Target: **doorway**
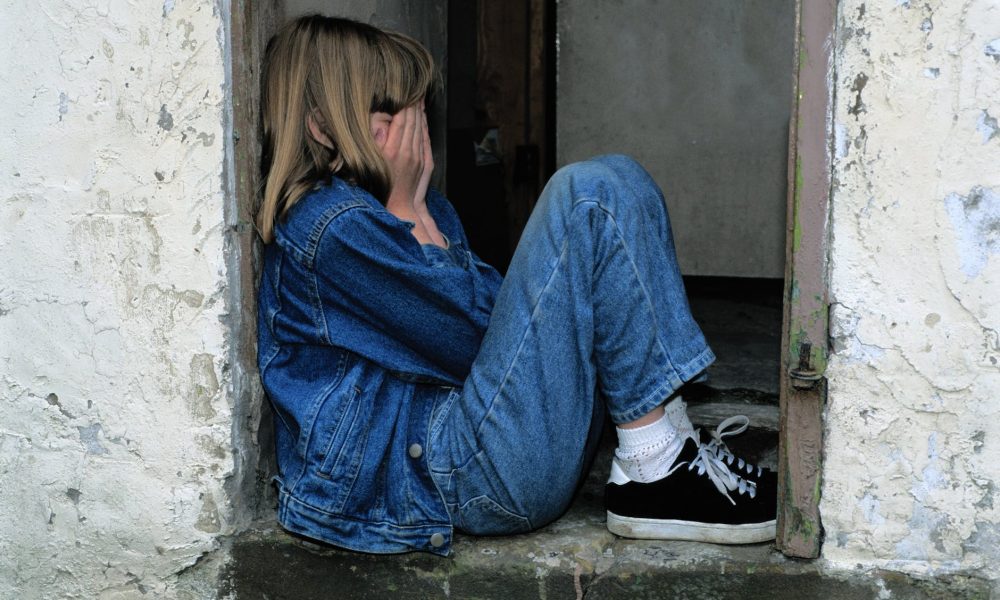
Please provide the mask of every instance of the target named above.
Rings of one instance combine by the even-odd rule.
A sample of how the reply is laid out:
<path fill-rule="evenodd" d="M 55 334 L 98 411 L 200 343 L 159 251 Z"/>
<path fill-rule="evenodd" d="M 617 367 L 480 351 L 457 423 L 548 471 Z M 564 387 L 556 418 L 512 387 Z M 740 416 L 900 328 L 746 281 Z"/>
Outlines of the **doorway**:
<path fill-rule="evenodd" d="M 749 303 L 765 308 L 766 318 L 741 318 L 741 308 L 723 311 L 756 333 L 742 339 L 759 346 L 737 351 L 774 364 L 750 370 L 759 378 L 741 378 L 737 367 L 724 374 L 725 358 L 716 365 L 715 381 L 731 376 L 731 386 L 717 384 L 686 390 L 687 400 L 704 408 L 702 423 L 714 423 L 737 403 L 760 424 L 775 420 L 773 385 L 777 379 L 779 402 L 776 424 L 748 437 L 763 440 L 757 446 L 773 451 L 773 431 L 779 430 L 779 548 L 789 556 L 817 557 L 822 536 L 818 511 L 827 340 L 826 227 L 830 182 L 830 119 L 833 88 L 831 62 L 836 0 L 781 0 L 793 7 L 790 56 L 787 63 L 786 165 L 755 169 L 766 181 L 785 175 L 781 245 L 784 249 L 782 273 L 743 261 L 744 270 L 723 268 L 702 261 L 683 238 L 677 241 L 694 311 L 717 350 L 721 336 L 738 334 L 732 322 L 711 323 L 712 304 Z M 447 136 L 446 160 L 435 159 L 447 173 L 446 187 L 468 230 L 475 251 L 503 271 L 540 188 L 557 166 L 569 160 L 576 147 L 558 150 L 571 137 L 557 135 L 560 72 L 557 52 L 569 52 L 571 36 L 612 17 L 605 12 L 584 16 L 583 25 L 575 25 L 570 11 L 593 4 L 601 11 L 630 11 L 653 23 L 652 12 L 663 7 L 689 11 L 673 21 L 724 27 L 718 31 L 696 30 L 695 42 L 714 41 L 758 55 L 762 39 L 736 44 L 739 18 L 708 19 L 699 7 L 712 5 L 691 0 L 592 3 L 581 0 L 560 0 L 557 6 L 567 20 L 560 21 L 555 0 L 512 0 L 508 2 L 452 2 L 436 0 L 415 11 L 402 1 L 379 8 L 379 25 L 416 33 L 429 44 L 447 42 L 447 116 L 439 121 Z M 233 5 L 235 169 L 237 173 L 236 210 L 240 295 L 247 324 L 239 337 L 239 360 L 248 374 L 254 373 L 254 286 L 257 252 L 251 225 L 259 182 L 259 64 L 265 42 L 292 10 L 321 10 L 317 0 L 274 1 Z M 262 448 L 270 447 L 270 418 L 262 393 L 252 376 L 246 378 L 246 400 L 239 409 L 252 428 L 234 435 L 250 450 L 243 468 L 255 472 L 253 502 L 268 505 L 270 488 L 264 483 L 274 467 Z M 736 170 L 756 174 L 731 157 L 704 171 L 699 165 L 712 163 L 713 153 L 697 154 L 707 144 L 690 143 L 684 158 L 698 176 L 688 190 L 669 178 L 660 181 L 670 202 L 681 203 L 697 197 L 699 179 L 706 187 Z M 585 39 L 606 51 L 621 45 L 623 25 Z M 746 133 L 708 120 L 700 127 L 723 141 Z M 611 150 L 631 152 L 643 144 L 618 136 L 592 136 L 618 142 Z M 779 3 L 747 0 L 742 9 L 766 10 Z M 640 87 L 668 75 L 653 70 Z M 635 93 L 640 109 L 642 98 L 677 98 Z M 728 402 L 719 402 L 718 392 L 729 389 Z M 638 155 L 646 165 L 666 162 Z M 600 86 L 590 97 L 603 98 L 604 82 Z M 670 208 L 675 221 L 685 205 Z M 687 52 L 685 61 L 698 59 L 697 53 Z M 358 4 L 356 19 L 368 9 Z M 713 73 L 713 62 L 700 70 Z M 775 334 L 780 348 L 775 359 Z M 651 39 L 665 36 L 653 30 Z"/>
<path fill-rule="evenodd" d="M 778 544 L 789 556 L 817 557 L 821 536 L 817 506 L 825 343 L 825 263 L 801 261 L 803 168 L 818 182 L 808 210 L 814 218 L 827 210 L 823 182 L 829 183 L 829 166 L 819 154 L 802 161 L 801 136 L 823 147 L 827 115 L 811 112 L 804 131 L 799 90 L 805 77 L 819 107 L 829 100 L 830 81 L 822 59 L 829 53 L 835 3 L 824 0 L 803 11 L 798 0 L 637 0 L 599 3 L 573 0 L 521 0 L 503 3 L 450 1 L 448 35 L 448 193 L 465 222 L 474 251 L 504 270 L 535 198 L 548 177 L 559 166 L 600 153 L 623 152 L 638 157 L 665 191 L 692 311 L 718 357 L 706 383 L 689 386 L 683 393 L 696 426 L 712 428 L 729 415 L 746 414 L 752 429 L 729 444 L 743 456 L 780 471 L 782 483 Z M 815 252 L 825 249 L 825 223 L 820 218 L 806 225 Z M 802 283 L 814 292 L 809 308 L 800 305 Z M 790 439 L 784 426 L 790 417 L 796 425 Z M 799 52 L 812 44 L 814 54 Z"/>

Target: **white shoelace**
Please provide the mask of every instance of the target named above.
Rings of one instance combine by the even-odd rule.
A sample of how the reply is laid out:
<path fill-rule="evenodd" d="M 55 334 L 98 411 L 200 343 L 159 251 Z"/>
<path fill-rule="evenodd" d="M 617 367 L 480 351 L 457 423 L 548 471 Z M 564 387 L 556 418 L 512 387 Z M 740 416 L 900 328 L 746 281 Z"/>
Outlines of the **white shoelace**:
<path fill-rule="evenodd" d="M 746 494 L 753 498 L 756 494 L 756 484 L 737 475 L 731 471 L 724 461 L 714 454 L 708 445 L 699 445 L 697 457 L 688 464 L 688 470 L 697 469 L 699 475 L 706 474 L 721 494 L 727 497 L 733 505 L 737 504 L 729 492 L 736 490 L 739 494 Z"/>
<path fill-rule="evenodd" d="M 740 458 L 734 456 L 723 440 L 724 437 L 741 434 L 748 429 L 750 419 L 744 415 L 736 415 L 723 420 L 711 434 L 712 440 L 703 446 L 715 457 L 725 462 L 728 467 L 735 470 L 741 474 L 745 471 L 747 475 L 760 477 L 763 473 L 763 468 L 747 462 Z M 739 425 L 736 429 L 728 430 L 735 425 Z M 735 461 L 736 467 L 732 467 Z"/>

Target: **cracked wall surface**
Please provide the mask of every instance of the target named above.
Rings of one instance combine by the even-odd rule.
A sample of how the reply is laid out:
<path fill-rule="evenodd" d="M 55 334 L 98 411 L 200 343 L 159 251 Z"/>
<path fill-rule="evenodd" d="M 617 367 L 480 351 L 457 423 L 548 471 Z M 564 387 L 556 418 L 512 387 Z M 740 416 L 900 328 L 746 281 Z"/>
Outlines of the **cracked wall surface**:
<path fill-rule="evenodd" d="M 824 558 L 842 566 L 873 565 L 919 572 L 971 570 L 996 579 L 1000 557 L 1000 217 L 1000 137 L 997 132 L 1000 98 L 1000 6 L 992 1 L 845 0 L 840 3 L 836 47 L 835 148 L 831 251 L 831 331 L 833 350 L 829 372 L 822 510 L 825 533 Z"/>
<path fill-rule="evenodd" d="M 4 3 L 2 24 L 4 85 L 0 91 L 0 224 L 0 482 L 0 598 L 184 596 L 174 585 L 175 575 L 197 562 L 235 522 L 223 484 L 233 470 L 227 349 L 223 207 L 226 3 L 185 1 L 54 0 L 38 3 Z"/>

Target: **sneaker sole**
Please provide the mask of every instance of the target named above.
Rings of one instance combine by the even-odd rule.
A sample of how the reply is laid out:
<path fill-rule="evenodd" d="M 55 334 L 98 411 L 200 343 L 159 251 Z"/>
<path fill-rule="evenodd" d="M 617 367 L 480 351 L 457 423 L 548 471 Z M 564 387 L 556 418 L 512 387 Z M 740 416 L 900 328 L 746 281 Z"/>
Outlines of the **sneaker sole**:
<path fill-rule="evenodd" d="M 693 541 L 720 544 L 747 544 L 771 541 L 776 538 L 776 520 L 759 523 L 733 525 L 674 520 L 641 518 L 620 516 L 607 511 L 607 528 L 613 533 L 622 537 L 638 539 L 656 539 Z"/>

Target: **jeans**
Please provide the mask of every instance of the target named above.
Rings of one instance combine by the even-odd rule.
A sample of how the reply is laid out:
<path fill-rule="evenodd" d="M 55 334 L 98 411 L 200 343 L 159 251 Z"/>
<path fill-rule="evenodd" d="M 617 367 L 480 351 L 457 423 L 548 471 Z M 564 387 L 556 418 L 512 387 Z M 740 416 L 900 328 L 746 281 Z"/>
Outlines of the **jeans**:
<path fill-rule="evenodd" d="M 661 404 L 682 385 L 698 376 L 715 358 L 691 315 L 677 263 L 665 201 L 654 181 L 642 167 L 626 156 L 610 155 L 567 166 L 556 173 L 545 188 L 527 224 L 497 298 L 484 339 L 464 385 L 433 407 L 428 458 L 431 476 L 443 496 L 454 527 L 469 533 L 485 535 L 525 532 L 554 520 L 567 508 L 597 445 L 606 409 L 615 424 L 635 420 Z"/>

